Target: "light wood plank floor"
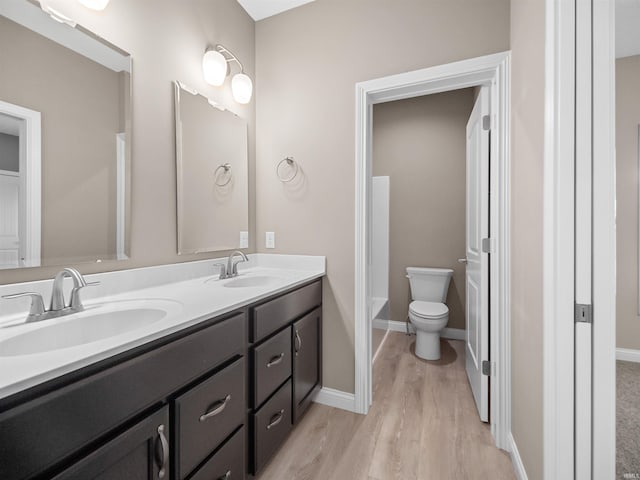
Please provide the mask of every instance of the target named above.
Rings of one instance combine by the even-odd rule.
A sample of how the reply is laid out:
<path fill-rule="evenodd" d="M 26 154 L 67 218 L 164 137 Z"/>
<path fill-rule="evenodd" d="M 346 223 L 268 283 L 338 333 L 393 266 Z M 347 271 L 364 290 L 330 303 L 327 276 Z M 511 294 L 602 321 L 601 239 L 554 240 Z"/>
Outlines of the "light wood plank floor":
<path fill-rule="evenodd" d="M 374 401 L 368 415 L 364 416 L 313 403 L 309 411 L 271 462 L 257 478 L 261 480 L 402 480 L 515 479 L 509 455 L 494 446 L 488 425 L 479 421 L 465 373 L 464 344 L 460 341 L 442 340 L 442 359 L 437 362 L 423 361 L 413 354 L 415 337 L 391 331 L 374 365 Z"/>

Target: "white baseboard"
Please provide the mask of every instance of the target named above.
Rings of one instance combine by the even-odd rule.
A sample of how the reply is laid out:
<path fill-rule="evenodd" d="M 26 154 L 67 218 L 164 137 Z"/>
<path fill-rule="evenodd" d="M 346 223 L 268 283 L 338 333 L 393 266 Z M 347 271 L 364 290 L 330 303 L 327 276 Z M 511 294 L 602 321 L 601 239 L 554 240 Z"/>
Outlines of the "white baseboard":
<path fill-rule="evenodd" d="M 444 328 L 441 333 L 441 338 L 451 339 L 456 340 L 466 340 L 466 330 L 464 329 L 448 328 Z"/>
<path fill-rule="evenodd" d="M 620 348 L 616 348 L 616 360 L 620 360 L 625 361 L 640 363 L 640 350 L 632 349 Z"/>
<path fill-rule="evenodd" d="M 515 473 L 518 480 L 528 480 L 528 478 L 521 458 L 516 444 L 514 439 L 512 433 L 508 433 L 508 439 L 509 449 Z"/>
<path fill-rule="evenodd" d="M 372 323 L 373 328 L 381 329 L 406 333 L 407 329 L 407 323 L 402 321 L 387 320 L 379 319 L 374 319 Z M 457 340 L 466 340 L 466 330 L 453 328 L 444 328 L 441 333 L 442 338 Z M 409 331 L 412 333 L 416 333 L 413 325 L 409 324 Z"/>
<path fill-rule="evenodd" d="M 372 324 L 373 328 L 383 329 L 385 330 L 401 332 L 406 333 L 406 322 L 400 321 L 389 320 L 379 319 L 374 319 Z M 412 328 L 410 324 L 410 329 Z"/>
<path fill-rule="evenodd" d="M 337 408 L 356 413 L 355 402 L 355 395 L 351 393 L 348 393 L 330 388 L 324 386 L 316 395 L 313 401 L 317 403 Z"/>

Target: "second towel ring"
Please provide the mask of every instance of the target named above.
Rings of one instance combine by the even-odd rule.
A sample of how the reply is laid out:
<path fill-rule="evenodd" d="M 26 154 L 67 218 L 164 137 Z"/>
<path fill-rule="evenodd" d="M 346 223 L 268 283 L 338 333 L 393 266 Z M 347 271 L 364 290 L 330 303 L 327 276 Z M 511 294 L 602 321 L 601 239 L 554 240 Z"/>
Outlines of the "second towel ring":
<path fill-rule="evenodd" d="M 278 164 L 276 168 L 276 172 L 279 179 L 281 181 L 284 183 L 290 182 L 295 179 L 298 174 L 299 170 L 299 166 L 292 157 L 284 157 Z M 293 174 L 287 177 L 281 174 L 281 166 L 286 162 L 293 170 Z"/>
<path fill-rule="evenodd" d="M 232 179 L 231 166 L 229 163 L 224 163 L 226 164 L 219 165 L 214 172 L 214 181 L 215 185 L 222 187 L 222 186 L 226 186 L 231 180 Z M 220 169 L 224 169 L 223 175 L 227 173 L 227 178 L 225 182 L 222 183 L 218 181 L 219 178 L 218 173 Z"/>

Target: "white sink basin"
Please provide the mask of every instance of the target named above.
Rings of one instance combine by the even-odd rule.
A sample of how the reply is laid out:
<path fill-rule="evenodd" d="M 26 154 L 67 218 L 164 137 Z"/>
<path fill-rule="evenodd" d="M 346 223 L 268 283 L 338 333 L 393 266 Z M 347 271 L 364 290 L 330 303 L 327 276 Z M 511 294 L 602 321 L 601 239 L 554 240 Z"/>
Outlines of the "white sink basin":
<path fill-rule="evenodd" d="M 275 284 L 282 280 L 281 278 L 275 276 L 265 275 L 254 275 L 250 276 L 244 276 L 238 277 L 228 281 L 223 286 L 229 288 L 258 287 L 261 287 L 270 285 Z"/>
<path fill-rule="evenodd" d="M 42 326 L 14 336 L 0 342 L 0 357 L 28 355 L 47 352 L 74 347 L 102 340 L 145 327 L 161 320 L 171 313 L 179 310 L 181 304 L 177 302 L 161 300 L 118 302 L 87 307 L 85 311 L 64 317 L 42 321 Z M 37 327 L 38 323 L 28 324 Z"/>

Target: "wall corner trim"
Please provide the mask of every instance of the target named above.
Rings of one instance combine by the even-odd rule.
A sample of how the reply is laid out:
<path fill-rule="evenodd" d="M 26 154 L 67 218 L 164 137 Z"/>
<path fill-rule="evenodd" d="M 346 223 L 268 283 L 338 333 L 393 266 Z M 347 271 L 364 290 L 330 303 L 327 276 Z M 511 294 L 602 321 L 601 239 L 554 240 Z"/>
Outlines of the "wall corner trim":
<path fill-rule="evenodd" d="M 518 450 L 517 446 L 513 437 L 511 431 L 508 436 L 509 451 L 516 476 L 518 480 L 528 480 L 528 477 Z"/>
<path fill-rule="evenodd" d="M 616 360 L 626 361 L 631 362 L 640 363 L 640 350 L 634 349 L 620 348 L 616 348 Z"/>
<path fill-rule="evenodd" d="M 352 412 L 357 413 L 355 403 L 355 396 L 353 393 L 349 393 L 327 387 L 323 387 L 316 395 L 313 401 L 320 404 Z"/>

